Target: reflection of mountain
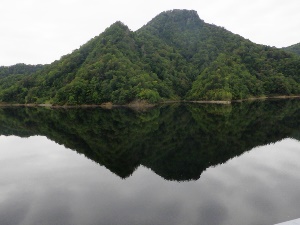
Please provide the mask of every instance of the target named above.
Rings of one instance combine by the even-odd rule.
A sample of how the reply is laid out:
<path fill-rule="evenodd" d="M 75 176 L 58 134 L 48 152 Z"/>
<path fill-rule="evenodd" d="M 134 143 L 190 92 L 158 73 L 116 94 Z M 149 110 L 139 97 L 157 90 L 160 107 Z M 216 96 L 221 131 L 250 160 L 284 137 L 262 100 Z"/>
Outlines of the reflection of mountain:
<path fill-rule="evenodd" d="M 227 106 L 215 105 L 171 105 L 159 107 L 146 112 L 136 112 L 123 108 L 111 110 L 95 109 L 67 109 L 25 108 L 0 108 L 0 134 L 24 136 L 37 135 L 44 135 L 56 142 L 83 154 L 107 168 L 121 177 L 128 177 L 140 165 L 146 166 L 165 179 L 178 180 L 198 179 L 203 171 L 210 166 L 225 162 L 229 159 L 251 149 L 256 146 L 278 141 L 286 137 L 300 138 L 300 100 L 278 100 L 264 102 L 242 103 Z"/>

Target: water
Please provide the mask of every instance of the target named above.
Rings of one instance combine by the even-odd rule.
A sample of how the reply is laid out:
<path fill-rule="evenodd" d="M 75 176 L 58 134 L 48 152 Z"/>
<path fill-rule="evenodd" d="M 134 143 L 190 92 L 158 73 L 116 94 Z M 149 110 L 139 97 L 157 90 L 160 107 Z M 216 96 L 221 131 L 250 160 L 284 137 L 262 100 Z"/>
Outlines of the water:
<path fill-rule="evenodd" d="M 48 224 L 78 225 L 87 224 L 186 224 L 223 225 L 243 224 L 256 225 L 273 224 L 299 218 L 300 198 L 300 172 L 300 101 L 296 100 L 273 101 L 246 103 L 229 106 L 209 105 L 167 105 L 144 111 L 137 111 L 121 108 L 111 110 L 95 109 L 0 108 L 0 225 L 17 224 L 23 225 Z"/>

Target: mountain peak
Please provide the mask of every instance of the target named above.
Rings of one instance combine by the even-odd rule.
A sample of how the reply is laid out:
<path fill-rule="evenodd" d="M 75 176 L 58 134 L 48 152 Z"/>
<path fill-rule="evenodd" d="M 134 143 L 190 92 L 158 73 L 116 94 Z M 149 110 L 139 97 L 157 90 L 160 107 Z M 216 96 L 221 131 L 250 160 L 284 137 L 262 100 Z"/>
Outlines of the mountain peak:
<path fill-rule="evenodd" d="M 157 15 L 157 17 L 162 16 L 176 17 L 178 18 L 182 17 L 187 18 L 194 18 L 199 19 L 199 17 L 197 11 L 193 10 L 181 9 L 175 9 L 171 10 L 168 10 L 161 13 Z"/>
<path fill-rule="evenodd" d="M 124 23 L 120 21 L 116 21 L 116 22 L 109 26 L 105 31 L 105 32 L 109 30 L 118 29 L 125 31 L 129 31 L 130 30 Z"/>
<path fill-rule="evenodd" d="M 204 21 L 200 19 L 196 11 L 194 10 L 179 9 L 175 9 L 173 10 L 165 11 L 161 13 L 151 20 L 148 24 L 141 28 L 142 29 L 145 27 L 150 26 L 154 27 L 158 29 L 164 29 L 161 27 L 171 26 L 175 26 L 181 30 L 189 29 L 194 27 L 196 26 L 198 27 L 204 23 Z"/>
<path fill-rule="evenodd" d="M 118 42 L 116 41 L 121 39 L 125 36 L 131 35 L 130 34 L 131 32 L 129 28 L 125 24 L 120 21 L 117 21 L 107 28 L 105 30 L 101 35 L 100 33 L 101 40 L 110 40 L 114 43 Z"/>
<path fill-rule="evenodd" d="M 171 10 L 165 11 L 159 14 L 158 16 L 162 15 L 166 14 L 164 15 L 175 16 L 180 16 L 180 15 L 192 18 L 195 17 L 195 18 L 199 18 L 198 13 L 197 15 L 197 11 L 193 10 L 181 9 L 175 9 Z"/>

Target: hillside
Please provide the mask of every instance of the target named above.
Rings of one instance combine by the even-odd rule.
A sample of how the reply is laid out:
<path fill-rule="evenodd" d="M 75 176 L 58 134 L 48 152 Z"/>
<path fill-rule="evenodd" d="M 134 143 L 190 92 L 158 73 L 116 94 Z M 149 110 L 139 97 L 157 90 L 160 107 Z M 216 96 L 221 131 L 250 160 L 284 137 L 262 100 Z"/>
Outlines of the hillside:
<path fill-rule="evenodd" d="M 130 31 L 128 27 L 120 22 L 114 23 L 102 33 L 68 55 L 29 74 L 17 74 L 12 72 L 4 77 L 0 77 L 0 102 L 21 103 L 49 103 L 62 105 L 91 104 L 98 104 L 109 102 L 116 104 L 124 104 L 138 100 L 145 100 L 152 103 L 168 100 L 230 100 L 247 98 L 255 96 L 290 95 L 300 95 L 300 57 L 282 50 L 255 44 L 218 26 L 208 24 L 201 20 L 196 11 L 182 10 L 173 10 L 161 13 L 144 26 L 135 32 Z"/>
<path fill-rule="evenodd" d="M 283 48 L 285 50 L 289 52 L 296 53 L 294 54 L 300 55 L 300 43 L 297 44 Z"/>
<path fill-rule="evenodd" d="M 34 73 L 43 68 L 43 65 L 28 65 L 20 63 L 12 66 L 0 66 L 0 77 L 2 78 L 11 75 L 28 75 Z"/>

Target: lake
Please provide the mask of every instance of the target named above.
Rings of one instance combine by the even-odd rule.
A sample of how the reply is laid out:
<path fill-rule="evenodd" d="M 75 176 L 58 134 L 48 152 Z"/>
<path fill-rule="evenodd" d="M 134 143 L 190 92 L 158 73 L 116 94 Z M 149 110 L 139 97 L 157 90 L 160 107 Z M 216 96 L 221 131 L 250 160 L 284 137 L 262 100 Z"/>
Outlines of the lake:
<path fill-rule="evenodd" d="M 125 108 L 117 108 L 110 110 L 98 108 L 75 109 L 63 109 L 12 107 L 0 107 L 0 225 L 91 225 L 98 224 L 113 225 L 117 224 L 134 225 L 148 224 L 179 225 L 261 225 L 274 224 L 299 218 L 300 198 L 300 101 L 295 99 L 246 102 L 227 105 L 193 104 L 178 104 L 162 105 L 146 110 L 136 110 Z"/>

